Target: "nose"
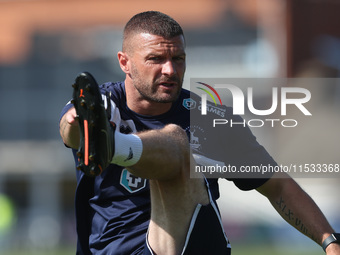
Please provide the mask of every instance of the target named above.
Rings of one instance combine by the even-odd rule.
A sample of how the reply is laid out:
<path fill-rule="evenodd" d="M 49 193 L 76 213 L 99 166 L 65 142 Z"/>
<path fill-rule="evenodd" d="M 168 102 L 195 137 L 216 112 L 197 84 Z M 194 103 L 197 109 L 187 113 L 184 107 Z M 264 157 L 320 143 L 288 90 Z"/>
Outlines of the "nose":
<path fill-rule="evenodd" d="M 174 64 L 173 61 L 169 60 L 165 61 L 162 67 L 162 74 L 171 76 L 172 75 L 176 73 L 176 69 Z"/>

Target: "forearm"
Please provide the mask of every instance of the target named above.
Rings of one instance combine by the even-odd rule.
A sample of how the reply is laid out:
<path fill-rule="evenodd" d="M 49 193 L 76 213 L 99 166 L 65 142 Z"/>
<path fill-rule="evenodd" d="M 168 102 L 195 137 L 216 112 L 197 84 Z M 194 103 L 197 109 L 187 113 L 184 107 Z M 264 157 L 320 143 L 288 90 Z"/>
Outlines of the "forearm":
<path fill-rule="evenodd" d="M 313 240 L 320 245 L 322 244 L 323 240 L 327 238 L 334 231 L 321 211 L 309 195 L 305 193 L 295 181 L 289 178 L 290 179 L 281 179 L 271 180 L 271 186 L 280 186 L 275 192 L 267 187 L 258 190 L 266 196 L 267 196 L 273 206 L 282 217 L 282 218 L 299 231 Z"/>
<path fill-rule="evenodd" d="M 167 125 L 162 129 L 154 130 L 138 133 L 137 134 L 141 139 L 143 143 L 143 152 L 138 163 L 128 168 L 130 172 L 137 176 L 150 179 L 167 180 L 174 178 L 181 173 L 181 168 L 185 165 L 190 166 L 190 148 L 186 134 L 184 130 L 178 126 L 174 125 Z"/>
<path fill-rule="evenodd" d="M 292 188 L 287 187 L 282 194 L 271 201 L 271 202 L 274 207 L 287 222 L 302 233 L 310 238 L 320 245 L 321 245 L 323 240 L 329 236 L 334 231 L 319 208 L 311 198 L 300 188 L 293 182 L 288 185 Z M 296 197 L 297 199 L 293 199 Z"/>

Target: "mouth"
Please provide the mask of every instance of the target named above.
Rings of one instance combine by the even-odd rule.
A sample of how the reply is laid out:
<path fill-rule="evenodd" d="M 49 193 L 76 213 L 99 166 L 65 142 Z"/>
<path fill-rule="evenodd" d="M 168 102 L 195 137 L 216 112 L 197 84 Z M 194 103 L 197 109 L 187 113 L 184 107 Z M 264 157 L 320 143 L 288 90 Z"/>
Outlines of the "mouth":
<path fill-rule="evenodd" d="M 176 84 L 175 82 L 162 82 L 160 83 L 159 84 L 159 85 L 167 88 L 171 88 L 177 85 Z"/>

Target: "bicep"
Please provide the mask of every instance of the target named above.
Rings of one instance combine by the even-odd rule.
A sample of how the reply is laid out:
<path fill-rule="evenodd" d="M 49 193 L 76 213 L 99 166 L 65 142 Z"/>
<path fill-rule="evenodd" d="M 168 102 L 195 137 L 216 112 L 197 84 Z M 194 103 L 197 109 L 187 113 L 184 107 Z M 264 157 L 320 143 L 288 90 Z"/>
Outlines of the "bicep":
<path fill-rule="evenodd" d="M 276 199 L 282 195 L 282 193 L 287 186 L 287 185 L 291 185 L 296 182 L 288 175 L 284 173 L 275 173 L 269 180 L 259 187 L 257 189 L 258 192 L 265 196 L 271 201 L 275 200 Z"/>

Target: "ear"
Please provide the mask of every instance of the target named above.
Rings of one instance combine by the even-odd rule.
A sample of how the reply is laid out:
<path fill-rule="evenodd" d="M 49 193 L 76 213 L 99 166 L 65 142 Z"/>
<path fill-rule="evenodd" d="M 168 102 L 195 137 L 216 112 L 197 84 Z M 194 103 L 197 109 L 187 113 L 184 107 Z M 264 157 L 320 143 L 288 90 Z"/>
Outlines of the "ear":
<path fill-rule="evenodd" d="M 123 72 L 127 74 L 130 73 L 129 63 L 129 59 L 127 54 L 121 51 L 119 51 L 117 55 L 120 66 Z"/>

